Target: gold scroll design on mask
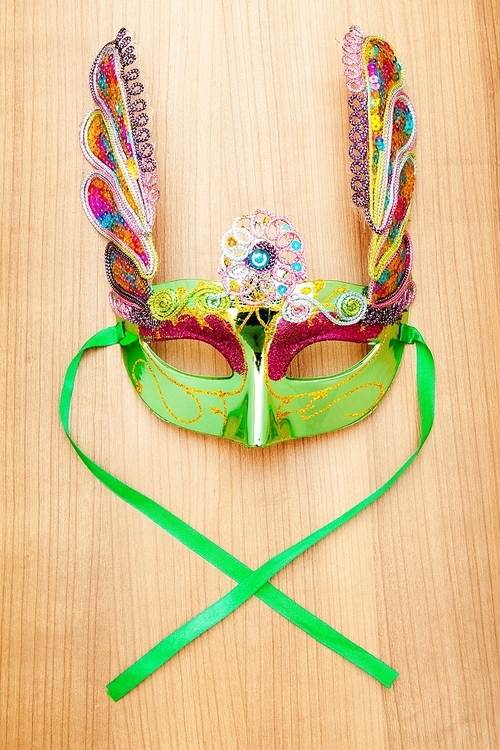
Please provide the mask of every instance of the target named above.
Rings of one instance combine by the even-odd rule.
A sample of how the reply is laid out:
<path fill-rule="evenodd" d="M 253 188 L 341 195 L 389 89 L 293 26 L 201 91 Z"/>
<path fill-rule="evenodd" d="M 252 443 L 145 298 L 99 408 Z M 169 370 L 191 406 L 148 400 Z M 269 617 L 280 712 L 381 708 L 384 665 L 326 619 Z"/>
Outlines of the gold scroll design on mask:
<path fill-rule="evenodd" d="M 171 321 L 173 325 L 177 324 L 182 316 L 187 314 L 196 318 L 202 327 L 210 325 L 206 321 L 207 314 L 215 314 L 226 319 L 225 312 L 229 305 L 229 297 L 225 294 L 222 285 L 212 282 L 200 281 L 193 289 L 189 290 L 182 286 L 172 289 L 168 287 L 156 289 L 148 302 L 153 316 L 159 321 Z M 155 315 L 155 299 L 166 293 L 170 296 L 171 309 L 166 310 L 163 316 Z M 207 297 L 219 298 L 219 304 L 209 307 L 206 303 Z M 157 336 L 160 337 L 160 330 L 157 328 Z"/>
<path fill-rule="evenodd" d="M 368 382 L 351 389 L 338 398 L 333 400 L 311 413 L 306 413 L 313 407 L 316 402 L 324 400 L 330 392 L 341 387 L 355 378 L 378 358 L 389 333 L 385 331 L 377 352 L 359 369 L 347 376 L 339 382 L 325 388 L 321 388 L 308 394 L 296 394 L 284 396 L 274 391 L 267 373 L 267 367 L 265 368 L 266 378 L 266 383 L 271 394 L 280 403 L 276 412 L 276 420 L 279 428 L 282 421 L 291 414 L 298 413 L 304 421 L 312 419 L 354 393 L 365 388 L 373 387 L 378 389 L 378 395 L 370 406 L 360 412 L 352 413 L 346 413 L 346 417 L 360 418 L 372 411 L 379 403 L 384 395 L 385 389 L 382 383 L 375 381 Z M 309 399 L 305 406 L 289 409 L 282 408 L 305 397 Z M 266 328 L 266 345 L 273 333 Z M 264 350 L 267 352 L 267 345 Z"/>
<path fill-rule="evenodd" d="M 243 391 L 246 380 L 246 372 L 244 373 L 240 386 L 232 391 L 200 389 L 192 386 L 188 386 L 171 377 L 154 359 L 148 360 L 139 357 L 134 363 L 131 374 L 131 378 L 138 393 L 142 391 L 142 386 L 135 372 L 138 365 L 143 365 L 148 371 L 151 376 L 156 387 L 162 404 L 169 415 L 175 420 L 181 424 L 187 425 L 196 423 L 203 416 L 203 404 L 197 395 L 204 395 L 215 396 L 221 399 L 222 409 L 218 409 L 214 404 L 210 408 L 212 413 L 221 415 L 223 420 L 223 426 L 226 425 L 228 414 L 226 398 L 237 395 Z M 162 388 L 157 376 L 155 370 L 164 378 L 174 385 L 181 388 L 187 396 L 191 398 L 197 407 L 197 413 L 193 418 L 185 419 L 175 413 L 169 406 L 164 396 Z"/>

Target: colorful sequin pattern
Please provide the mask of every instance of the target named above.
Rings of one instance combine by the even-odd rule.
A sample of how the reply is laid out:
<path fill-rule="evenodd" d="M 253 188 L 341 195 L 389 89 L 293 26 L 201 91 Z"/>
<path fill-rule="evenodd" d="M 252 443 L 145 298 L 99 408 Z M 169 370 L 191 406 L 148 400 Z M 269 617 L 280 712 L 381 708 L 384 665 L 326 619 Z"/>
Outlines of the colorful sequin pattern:
<path fill-rule="evenodd" d="M 353 27 L 345 37 L 343 58 L 348 89 L 352 92 L 349 102 L 351 109 L 350 124 L 352 185 L 354 202 L 365 210 L 366 218 L 372 230 L 378 233 L 384 233 L 392 215 L 400 168 L 404 156 L 412 147 L 415 137 L 415 121 L 413 108 L 409 99 L 402 91 L 404 76 L 402 68 L 393 50 L 387 42 L 375 37 L 365 37 L 359 28 Z"/>
<path fill-rule="evenodd" d="M 415 126 L 413 111 L 410 101 L 406 96 L 402 95 L 395 100 L 393 115 L 393 123 L 390 160 L 389 172 L 392 173 L 399 154 L 403 153 L 414 136 Z"/>
<path fill-rule="evenodd" d="M 369 273 L 372 279 L 378 280 L 383 272 L 386 263 L 389 262 L 400 246 L 403 234 L 409 219 L 409 211 L 415 183 L 415 162 L 413 154 L 409 153 L 406 158 L 400 176 L 398 194 L 390 224 L 384 235 L 373 234 L 369 257 Z"/>
<path fill-rule="evenodd" d="M 131 126 L 125 104 L 117 74 L 116 49 L 115 44 L 110 44 L 105 50 L 91 74 L 91 79 L 94 83 L 93 90 L 97 106 L 102 106 L 103 110 L 107 111 L 112 121 L 123 152 L 127 160 L 127 165 L 132 175 L 136 176 L 135 171 L 134 153 Z"/>
<path fill-rule="evenodd" d="M 155 204 L 158 198 L 156 168 L 150 136 L 145 100 L 140 96 L 144 88 L 137 68 L 131 67 L 135 60 L 134 47 L 123 28 L 114 41 L 103 48 L 93 64 L 90 75 L 90 89 L 98 108 L 89 113 L 82 126 L 80 140 L 85 156 L 97 170 L 84 180 L 82 187 L 82 202 L 89 218 L 96 228 L 122 250 L 137 267 L 138 273 L 145 278 L 152 278 L 157 269 L 157 259 L 152 237 Z"/>
<path fill-rule="evenodd" d="M 370 300 L 372 304 L 382 307 L 389 305 L 397 301 L 402 295 L 409 282 L 412 263 L 412 250 L 411 241 L 409 236 L 406 232 L 402 239 L 400 252 L 394 254 L 384 268 L 378 279 L 374 280 L 370 283 L 369 292 Z"/>
<path fill-rule="evenodd" d="M 136 304 L 141 301 L 146 304 L 152 293 L 151 288 L 147 281 L 138 274 L 136 265 L 117 247 L 113 243 L 109 243 L 105 252 L 105 264 L 108 280 L 113 289 L 125 299 L 134 304 Z"/>
<path fill-rule="evenodd" d="M 401 314 L 401 304 L 411 304 L 416 289 L 411 279 L 411 245 L 406 229 L 409 218 L 415 182 L 415 154 L 411 151 L 416 137 L 415 114 L 410 99 L 403 91 L 404 73 L 393 49 L 385 40 L 375 37 L 366 37 L 359 27 L 352 27 L 345 37 L 343 58 L 351 111 L 350 149 L 352 180 L 353 202 L 364 210 L 367 222 L 373 233 L 369 251 L 368 269 L 371 281 L 367 291 L 370 309 L 367 313 L 366 321 L 395 322 L 389 316 Z M 384 312 L 377 314 L 374 308 L 384 308 Z"/>
<path fill-rule="evenodd" d="M 363 51 L 364 63 L 368 85 L 368 113 L 369 133 L 368 144 L 369 180 L 374 189 L 370 189 L 370 201 L 369 205 L 371 217 L 376 227 L 382 229 L 387 220 L 387 212 L 390 207 L 387 182 L 391 181 L 394 171 L 382 169 L 387 159 L 387 146 L 389 141 L 392 149 L 392 124 L 388 116 L 391 102 L 396 91 L 400 90 L 402 83 L 401 67 L 389 45 L 382 40 L 370 38 L 366 41 Z"/>
<path fill-rule="evenodd" d="M 140 183 L 147 209 L 158 200 L 159 194 L 156 188 L 156 162 L 153 156 L 154 149 L 150 141 L 150 132 L 147 127 L 149 120 L 146 101 L 140 96 L 144 90 L 137 67 L 131 67 L 136 60 L 135 52 L 126 30 L 122 29 L 118 34 L 114 42 L 105 46 L 94 63 L 90 76 L 90 86 L 95 101 L 111 123 L 130 175 Z M 151 219 L 151 211 L 147 213 Z"/>
<path fill-rule="evenodd" d="M 87 144 L 91 154 L 94 157 L 93 162 L 99 169 L 105 168 L 110 177 L 115 176 L 119 184 L 120 189 L 126 201 L 135 215 L 140 215 L 140 209 L 138 204 L 133 195 L 122 169 L 120 162 L 115 155 L 113 148 L 111 135 L 101 110 L 94 110 L 87 119 L 84 124 L 84 132 L 82 136 L 83 141 Z"/>
<path fill-rule="evenodd" d="M 133 218 L 124 209 L 123 203 L 118 204 L 119 198 L 115 188 L 102 176 L 93 173 L 84 181 L 82 189 L 84 200 L 84 205 L 88 214 L 101 233 L 118 243 L 130 257 L 138 263 L 140 270 L 145 277 L 151 277 L 154 272 L 154 262 L 155 256 L 150 237 L 134 227 Z"/>
<path fill-rule="evenodd" d="M 243 306 L 272 306 L 291 296 L 298 282 L 306 279 L 306 273 L 302 237 L 285 217 L 278 217 L 265 210 L 259 210 L 248 216 L 240 216 L 233 223 L 232 227 L 221 239 L 221 255 L 219 271 L 225 291 Z"/>
<path fill-rule="evenodd" d="M 199 338 L 218 346 L 237 371 L 242 371 L 239 329 L 255 317 L 266 329 L 271 328 L 292 354 L 309 342 L 326 338 L 365 342 L 379 333 L 382 327 L 398 321 L 415 296 L 415 286 L 411 279 L 412 247 L 407 228 L 415 182 L 415 157 L 411 149 L 415 139 L 415 115 L 410 99 L 402 90 L 404 78 L 402 68 L 392 48 L 385 40 L 366 36 L 354 26 L 345 37 L 343 58 L 350 97 L 350 149 L 353 202 L 363 210 L 372 232 L 368 261 L 369 283 L 365 288 L 341 285 L 332 292 L 331 282 L 307 281 L 303 238 L 288 219 L 263 209 L 238 217 L 222 238 L 219 271 L 220 283 L 204 281 L 166 283 L 154 286 L 150 283 L 158 264 L 151 234 L 157 197 L 156 170 L 143 91 L 131 41 L 124 29 L 98 54 L 90 74 L 91 91 L 98 108 L 89 113 L 81 129 L 82 150 L 96 170 L 82 184 L 82 202 L 93 225 L 109 240 L 105 253 L 105 268 L 111 288 L 110 303 L 116 315 L 137 325 L 141 336 L 147 340 L 170 338 Z M 273 380 L 287 358 L 272 346 Z"/>

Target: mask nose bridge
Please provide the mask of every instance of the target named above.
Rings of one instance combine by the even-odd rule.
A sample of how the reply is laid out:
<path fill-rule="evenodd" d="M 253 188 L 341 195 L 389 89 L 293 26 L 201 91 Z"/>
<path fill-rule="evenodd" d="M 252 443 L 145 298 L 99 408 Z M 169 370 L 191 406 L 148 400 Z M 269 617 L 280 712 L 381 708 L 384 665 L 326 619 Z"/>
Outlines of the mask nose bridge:
<path fill-rule="evenodd" d="M 247 386 L 248 400 L 247 423 L 247 435 L 248 445 L 252 447 L 262 447 L 268 444 L 275 420 L 269 391 L 266 380 L 267 356 L 266 328 L 260 320 L 247 321 L 241 330 L 240 334 L 244 349 L 247 362 Z"/>
<path fill-rule="evenodd" d="M 263 355 L 252 351 L 247 373 L 248 383 L 249 402 L 248 417 L 248 434 L 249 444 L 253 447 L 261 447 L 266 444 L 269 431 L 270 414 L 269 395 L 265 380 L 265 363 Z"/>

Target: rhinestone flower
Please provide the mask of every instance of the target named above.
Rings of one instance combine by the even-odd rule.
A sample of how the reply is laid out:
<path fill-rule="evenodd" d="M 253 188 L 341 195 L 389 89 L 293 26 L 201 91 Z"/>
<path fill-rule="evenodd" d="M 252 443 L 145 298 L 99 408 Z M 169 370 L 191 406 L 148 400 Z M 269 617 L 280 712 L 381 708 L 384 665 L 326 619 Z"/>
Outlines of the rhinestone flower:
<path fill-rule="evenodd" d="M 291 296 L 298 283 L 306 279 L 306 272 L 302 237 L 285 217 L 279 217 L 261 208 L 249 216 L 240 216 L 233 223 L 233 227 L 222 237 L 219 271 L 225 291 L 238 300 L 242 306 L 265 306 L 278 304 Z"/>

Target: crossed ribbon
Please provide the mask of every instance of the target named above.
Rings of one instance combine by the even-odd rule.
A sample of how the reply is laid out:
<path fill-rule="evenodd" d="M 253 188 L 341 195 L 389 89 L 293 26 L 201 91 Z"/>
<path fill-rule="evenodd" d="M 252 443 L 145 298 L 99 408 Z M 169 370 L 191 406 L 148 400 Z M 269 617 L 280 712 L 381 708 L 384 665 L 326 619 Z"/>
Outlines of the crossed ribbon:
<path fill-rule="evenodd" d="M 253 570 L 158 503 L 125 484 L 90 459 L 72 439 L 69 429 L 70 407 L 77 371 L 86 350 L 118 344 L 126 346 L 137 337 L 125 330 L 122 322 L 97 333 L 86 342 L 71 362 L 65 375 L 60 402 L 60 416 L 65 432 L 77 454 L 93 474 L 107 487 L 185 545 L 237 582 L 236 586 L 224 596 L 170 634 L 106 686 L 112 700 L 118 701 L 193 640 L 229 615 L 254 595 L 321 643 L 362 669 L 388 688 L 399 674 L 388 665 L 340 633 L 271 584 L 269 580 L 297 557 L 362 511 L 387 491 L 416 458 L 429 434 L 434 420 L 435 376 L 433 356 L 418 330 L 406 324 L 400 324 L 399 341 L 401 345 L 417 344 L 417 385 L 420 413 L 421 434 L 417 448 L 401 467 L 378 489 L 345 513 L 272 558 L 258 568 Z"/>

